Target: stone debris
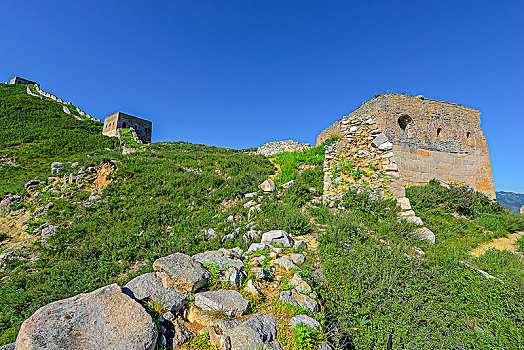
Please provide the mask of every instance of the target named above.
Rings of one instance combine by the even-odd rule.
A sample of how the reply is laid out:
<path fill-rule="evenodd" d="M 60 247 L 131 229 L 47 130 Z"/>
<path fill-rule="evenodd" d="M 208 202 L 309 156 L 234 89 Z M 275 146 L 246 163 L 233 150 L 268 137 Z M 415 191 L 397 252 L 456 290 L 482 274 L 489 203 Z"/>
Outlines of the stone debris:
<path fill-rule="evenodd" d="M 425 240 L 432 244 L 435 244 L 436 237 L 434 233 L 426 227 L 422 227 L 417 229 L 416 229 L 413 234 L 414 237 L 420 240 Z"/>
<path fill-rule="evenodd" d="M 298 267 L 291 259 L 290 256 L 284 256 L 284 257 L 274 260 L 271 263 L 275 264 L 279 266 L 283 269 L 287 271 L 289 271 L 295 268 L 299 268 Z"/>
<path fill-rule="evenodd" d="M 16 349 L 110 349 L 151 350 L 155 348 L 158 335 L 158 330 L 151 317 L 141 305 L 125 294 L 121 290 L 115 283 L 101 288 L 89 293 L 80 294 L 76 296 L 51 303 L 39 309 L 22 324 L 16 342 Z M 45 345 L 41 344 L 44 339 Z"/>
<path fill-rule="evenodd" d="M 273 230 L 268 232 L 267 232 L 262 235 L 261 244 L 264 243 L 273 245 L 280 244 L 284 247 L 289 248 L 289 247 L 293 247 L 294 243 L 294 242 L 290 234 L 283 230 Z"/>
<path fill-rule="evenodd" d="M 312 292 L 312 288 L 306 283 L 298 273 L 295 273 L 289 283 L 290 284 L 295 287 L 296 291 L 303 294 L 308 294 Z"/>
<path fill-rule="evenodd" d="M 292 140 L 288 140 L 286 141 L 277 141 L 268 143 L 261 146 L 257 150 L 256 154 L 260 154 L 262 155 L 269 156 L 277 154 L 284 152 L 297 152 L 304 151 L 312 147 L 311 145 L 297 142 Z"/>
<path fill-rule="evenodd" d="M 171 287 L 179 291 L 186 293 L 190 293 L 194 292 L 206 284 L 208 279 L 211 278 L 211 274 L 203 267 L 201 263 L 190 257 L 181 253 L 177 253 L 158 259 L 154 262 L 153 267 L 158 273 L 164 288 Z"/>
<path fill-rule="evenodd" d="M 231 290 L 219 290 L 217 291 L 213 291 L 197 293 L 195 296 L 195 306 L 206 312 L 213 312 L 223 314 L 226 316 L 231 317 L 239 316 L 245 314 L 248 310 L 250 302 L 243 298 L 239 292 Z"/>
<path fill-rule="evenodd" d="M 274 181 L 270 179 L 268 179 L 261 183 L 258 187 L 259 188 L 265 192 L 273 192 L 276 190 L 276 186 Z"/>
<path fill-rule="evenodd" d="M 298 325 L 302 325 L 306 326 L 310 328 L 321 328 L 321 324 L 316 320 L 313 318 L 309 316 L 304 314 L 299 314 L 301 315 L 294 316 L 290 321 L 290 325 L 291 327 L 295 327 Z"/>
<path fill-rule="evenodd" d="M 281 185 L 281 187 L 285 189 L 290 187 L 294 184 L 294 180 L 291 180 Z"/>
<path fill-rule="evenodd" d="M 286 303 L 303 308 L 311 312 L 315 313 L 320 311 L 319 304 L 312 298 L 300 293 L 291 291 L 282 291 L 280 294 L 280 300 L 282 303 Z"/>

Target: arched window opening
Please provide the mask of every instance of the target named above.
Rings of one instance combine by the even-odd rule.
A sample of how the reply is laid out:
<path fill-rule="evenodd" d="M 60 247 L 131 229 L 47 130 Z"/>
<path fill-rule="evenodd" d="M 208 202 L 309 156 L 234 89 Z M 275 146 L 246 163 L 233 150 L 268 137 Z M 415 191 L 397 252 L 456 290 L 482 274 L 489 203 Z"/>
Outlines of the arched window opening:
<path fill-rule="evenodd" d="M 469 140 L 471 135 L 470 131 L 469 133 L 468 131 L 466 134 L 466 139 Z"/>
<path fill-rule="evenodd" d="M 398 118 L 398 123 L 401 129 L 405 131 L 408 125 L 412 122 L 412 118 L 408 115 L 404 115 Z"/>
<path fill-rule="evenodd" d="M 440 137 L 441 135 L 442 130 L 443 129 L 439 128 L 437 130 L 437 137 Z"/>
<path fill-rule="evenodd" d="M 126 128 L 127 126 L 126 122 L 123 122 L 123 128 Z"/>

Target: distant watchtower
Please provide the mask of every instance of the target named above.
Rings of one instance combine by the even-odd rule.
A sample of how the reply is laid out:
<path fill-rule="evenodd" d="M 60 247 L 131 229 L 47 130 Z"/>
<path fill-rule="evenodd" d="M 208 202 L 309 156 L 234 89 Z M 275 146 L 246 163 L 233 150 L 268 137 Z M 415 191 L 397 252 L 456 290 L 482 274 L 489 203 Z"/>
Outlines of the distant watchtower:
<path fill-rule="evenodd" d="M 152 122 L 144 119 L 140 118 L 121 112 L 116 112 L 106 117 L 104 121 L 103 134 L 112 137 L 117 136 L 117 130 L 121 128 L 125 129 L 132 128 L 134 129 L 137 135 L 142 141 L 147 143 L 151 142 L 152 126 Z"/>
<path fill-rule="evenodd" d="M 11 79 L 10 84 L 13 85 L 17 84 L 30 85 L 37 85 L 38 87 L 41 85 L 33 81 L 16 76 L 15 77 Z"/>

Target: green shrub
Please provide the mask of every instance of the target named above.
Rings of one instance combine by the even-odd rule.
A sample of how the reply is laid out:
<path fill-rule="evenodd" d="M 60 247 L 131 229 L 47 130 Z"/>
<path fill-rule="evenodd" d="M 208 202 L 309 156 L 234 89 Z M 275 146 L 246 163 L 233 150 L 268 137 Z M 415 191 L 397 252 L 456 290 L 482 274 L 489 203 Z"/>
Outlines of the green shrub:
<path fill-rule="evenodd" d="M 285 231 L 294 235 L 302 235 L 310 232 L 311 227 L 308 215 L 302 212 L 298 208 L 282 203 L 266 203 L 261 206 L 261 210 L 257 217 L 259 224 L 259 230 L 266 231 L 280 229 L 285 230 Z"/>

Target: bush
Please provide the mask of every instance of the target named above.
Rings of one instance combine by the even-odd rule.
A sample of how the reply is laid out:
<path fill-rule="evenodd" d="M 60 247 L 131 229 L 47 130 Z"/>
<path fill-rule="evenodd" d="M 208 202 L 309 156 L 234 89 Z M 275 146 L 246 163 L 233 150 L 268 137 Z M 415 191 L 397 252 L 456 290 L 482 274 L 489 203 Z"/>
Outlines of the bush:
<path fill-rule="evenodd" d="M 293 235 L 302 235 L 310 232 L 311 227 L 308 215 L 302 212 L 298 209 L 290 205 L 279 203 L 266 203 L 261 206 L 261 210 L 257 217 L 259 224 L 259 230 L 266 231 L 281 229 Z"/>

